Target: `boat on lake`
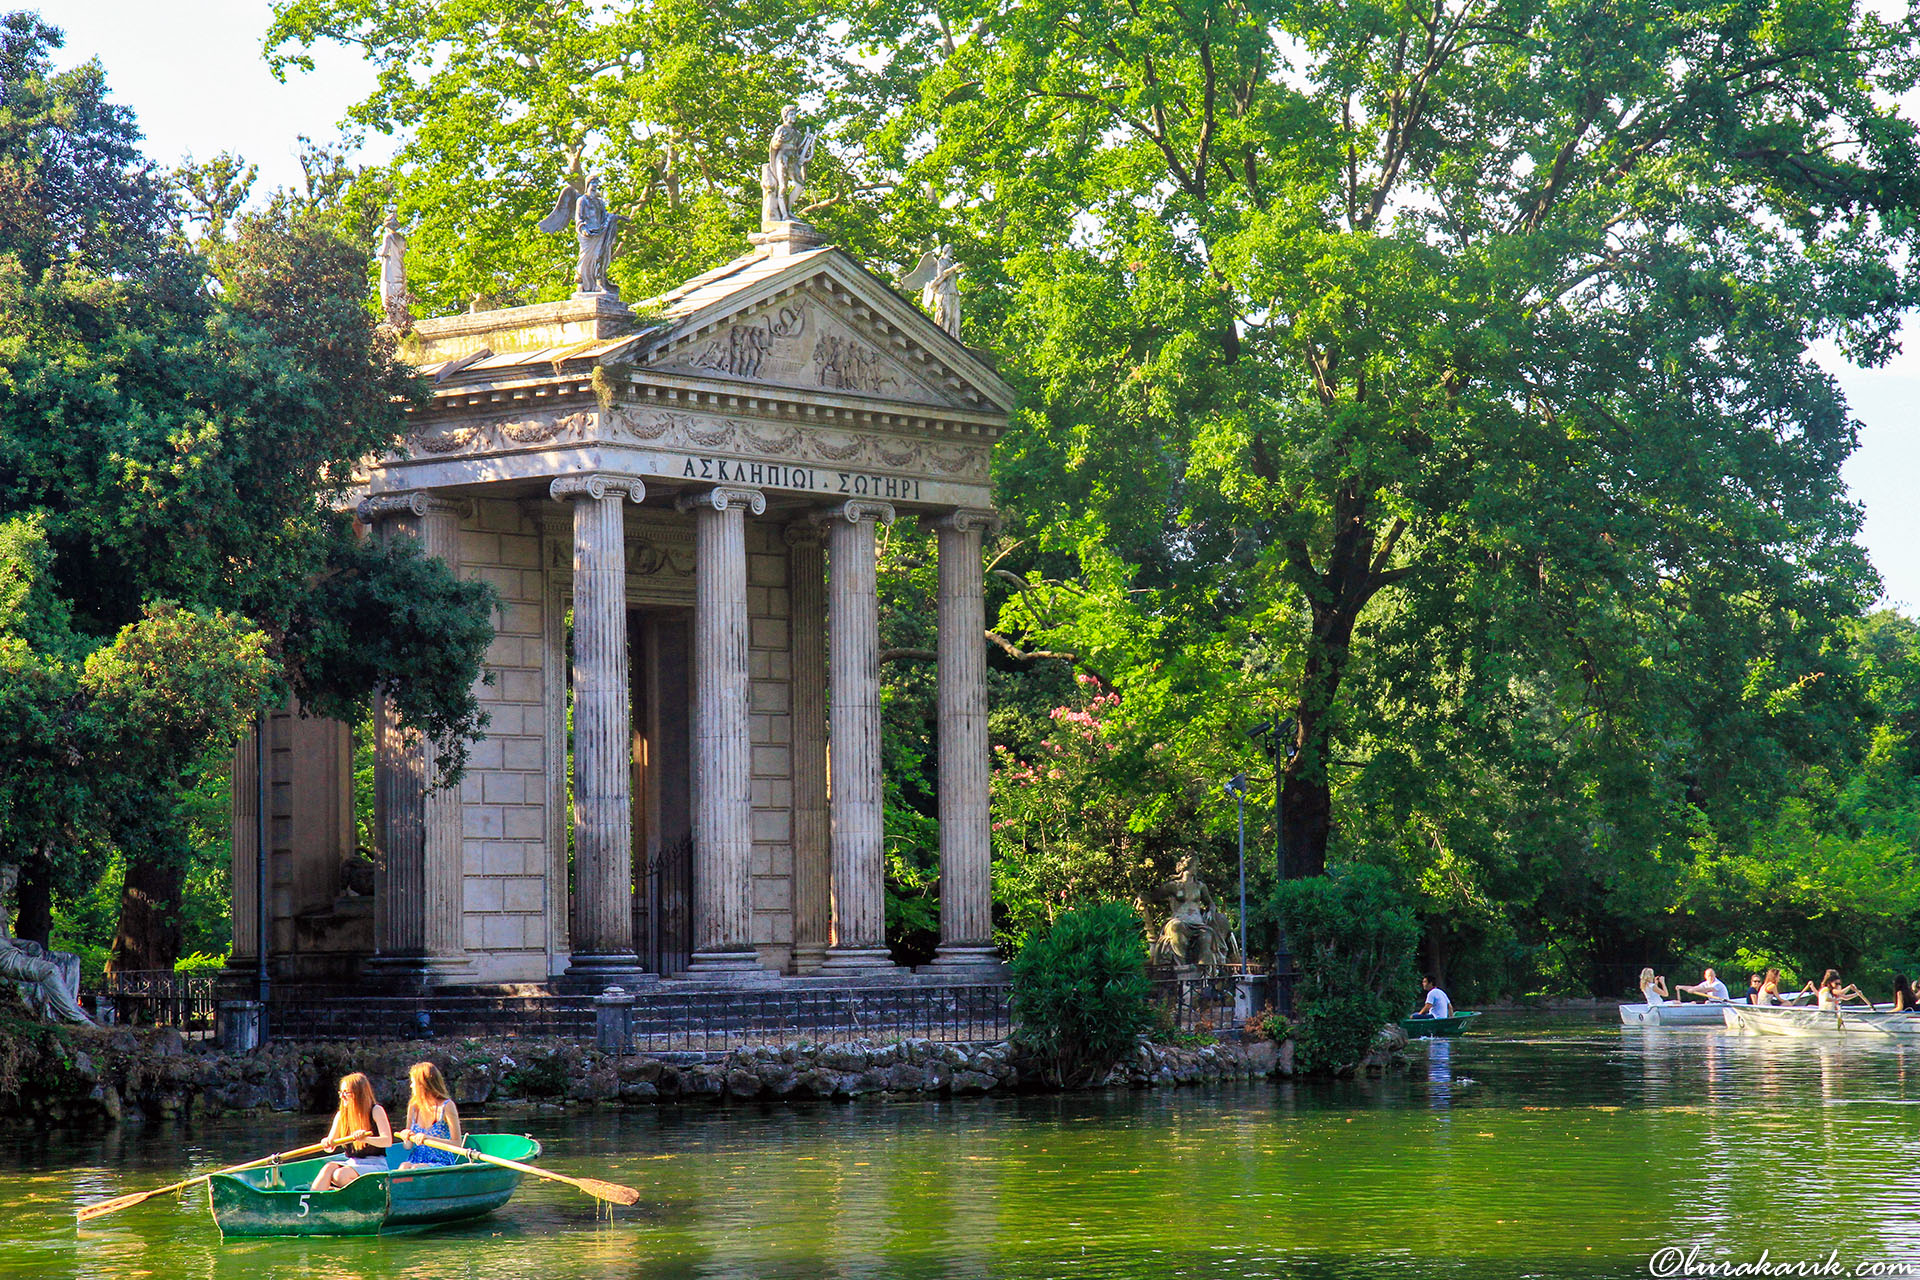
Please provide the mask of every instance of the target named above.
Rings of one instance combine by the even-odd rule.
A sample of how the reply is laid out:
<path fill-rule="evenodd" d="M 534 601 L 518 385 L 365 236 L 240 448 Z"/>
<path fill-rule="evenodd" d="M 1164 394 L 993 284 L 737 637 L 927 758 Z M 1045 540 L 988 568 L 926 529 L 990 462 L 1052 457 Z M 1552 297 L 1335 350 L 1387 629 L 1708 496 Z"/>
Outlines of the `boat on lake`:
<path fill-rule="evenodd" d="M 521 1172 L 463 1158 L 453 1165 L 398 1169 L 408 1153 L 398 1143 L 387 1151 L 388 1172 L 365 1174 L 342 1188 L 321 1192 L 310 1191 L 313 1180 L 331 1156 L 213 1176 L 209 1181 L 211 1212 L 224 1237 L 280 1236 L 374 1235 L 419 1229 L 482 1216 L 505 1205 L 521 1183 Z M 469 1135 L 465 1141 L 475 1152 L 526 1163 L 539 1157 L 541 1144 L 529 1137 L 506 1134 Z"/>
<path fill-rule="evenodd" d="M 1893 1012 L 1863 1009 L 1822 1009 L 1814 1007 L 1754 1006 L 1728 1005 L 1723 1012 L 1725 1029 L 1768 1035 L 1799 1037 L 1843 1035 L 1882 1037 L 1920 1037 L 1920 1016 L 1910 1012 Z"/>
<path fill-rule="evenodd" d="M 1425 1017 L 1410 1017 L 1401 1019 L 1398 1024 L 1410 1038 L 1432 1038 L 1436 1037 L 1451 1038 L 1462 1034 L 1471 1020 L 1480 1016 L 1479 1011 L 1463 1011 L 1445 1018 Z"/>
<path fill-rule="evenodd" d="M 1725 1025 L 1725 1010 L 1733 1006 L 1727 1001 L 1707 1001 L 1703 1002 L 1669 1002 L 1656 1005 L 1641 1003 L 1624 1003 L 1618 1006 L 1622 1024 L 1632 1026 L 1704 1026 L 1721 1027 Z M 1741 1003 L 1740 1008 L 1750 1007 Z"/>

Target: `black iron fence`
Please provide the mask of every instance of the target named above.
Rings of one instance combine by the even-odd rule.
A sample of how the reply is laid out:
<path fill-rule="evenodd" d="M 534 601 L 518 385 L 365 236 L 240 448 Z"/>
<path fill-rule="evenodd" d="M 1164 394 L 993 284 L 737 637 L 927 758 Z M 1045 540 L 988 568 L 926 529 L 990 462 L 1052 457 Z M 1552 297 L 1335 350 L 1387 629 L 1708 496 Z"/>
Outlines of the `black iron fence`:
<path fill-rule="evenodd" d="M 917 1039 L 974 1043 L 1004 1040 L 1012 1030 L 1007 986 L 1003 984 L 854 989 L 847 988 L 650 994 L 636 998 L 632 1011 L 629 1043 L 636 1052 L 712 1052 L 759 1044 L 844 1041 L 850 1039 Z"/>
<path fill-rule="evenodd" d="M 114 1020 L 126 1025 L 152 1027 L 173 1027 L 185 1033 L 211 1032 L 215 1025 L 217 972 L 187 973 L 162 970 L 106 973 L 98 1001 L 112 1004 Z"/>
<path fill-rule="evenodd" d="M 714 1052 L 761 1044 L 906 1039 L 980 1043 L 1007 1039 L 1013 1028 L 1009 986 L 1003 983 L 813 988 L 787 986 L 764 989 L 637 991 L 625 1019 L 628 1046 L 634 1052 Z M 433 993 L 375 996 L 349 987 L 285 986 L 275 989 L 268 1011 L 268 1034 L 275 1039 L 314 1040 L 411 1039 L 494 1036 L 595 1039 L 598 1013 L 592 996 Z M 174 1027 L 187 1034 L 215 1030 L 217 975 L 162 972 L 108 974 L 101 996 L 125 1025 Z M 1256 1009 L 1236 999 L 1236 976 L 1226 971 L 1212 976 L 1156 976 L 1151 995 L 1162 1027 L 1185 1034 L 1233 1034 Z"/>

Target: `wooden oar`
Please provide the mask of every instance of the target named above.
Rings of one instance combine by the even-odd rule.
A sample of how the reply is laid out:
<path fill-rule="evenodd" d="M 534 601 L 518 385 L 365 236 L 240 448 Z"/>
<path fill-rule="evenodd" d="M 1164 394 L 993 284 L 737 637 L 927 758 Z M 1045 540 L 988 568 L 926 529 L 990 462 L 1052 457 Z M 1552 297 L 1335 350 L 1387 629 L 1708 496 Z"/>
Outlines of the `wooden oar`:
<path fill-rule="evenodd" d="M 636 1189 L 619 1184 L 591 1178 L 574 1178 L 525 1163 L 497 1157 L 438 1139 L 416 1135 L 416 1143 L 457 1155 L 463 1155 L 479 1161 L 567 1184 L 597 1199 L 626 1206 L 636 1203 L 640 1194 Z"/>
<path fill-rule="evenodd" d="M 343 1138 L 291 1150 L 223 1169 L 211 1171 L 171 1185 L 140 1193 L 135 1193 L 84 1207 L 77 1212 L 77 1220 L 83 1222 L 123 1209 L 161 1195 L 180 1190 L 219 1175 L 230 1174 L 320 1153 L 330 1148 L 351 1144 L 372 1135 L 370 1131 L 363 1130 Z"/>

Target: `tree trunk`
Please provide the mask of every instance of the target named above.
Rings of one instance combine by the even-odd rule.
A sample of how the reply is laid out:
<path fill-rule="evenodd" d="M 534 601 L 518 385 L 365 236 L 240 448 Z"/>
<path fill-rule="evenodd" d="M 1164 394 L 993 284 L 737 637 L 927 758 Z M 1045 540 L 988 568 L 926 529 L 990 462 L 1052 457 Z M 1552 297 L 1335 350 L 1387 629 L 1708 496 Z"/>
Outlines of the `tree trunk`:
<path fill-rule="evenodd" d="M 50 949 L 50 937 L 52 921 L 51 902 L 51 885 L 44 868 L 31 865 L 22 868 L 17 887 L 18 910 L 14 931 L 15 936 L 26 941 L 31 941 Z"/>
<path fill-rule="evenodd" d="M 1283 874 L 1289 879 L 1323 874 L 1333 825 L 1330 770 L 1335 706 L 1349 660 L 1353 632 L 1362 609 L 1379 590 L 1404 576 L 1409 570 L 1389 567 L 1406 522 L 1396 519 L 1379 544 L 1368 521 L 1370 504 L 1356 482 L 1348 482 L 1333 503 L 1334 533 L 1324 569 L 1317 568 L 1304 541 L 1288 546 L 1288 559 L 1309 600 L 1311 625 L 1295 711 L 1295 753 L 1282 770 L 1280 827 L 1283 839 Z"/>
<path fill-rule="evenodd" d="M 127 851 L 120 917 L 108 968 L 115 972 L 171 970 L 178 958 L 181 941 L 179 910 L 184 892 L 186 869 L 184 860 L 158 850 L 135 852 Z"/>

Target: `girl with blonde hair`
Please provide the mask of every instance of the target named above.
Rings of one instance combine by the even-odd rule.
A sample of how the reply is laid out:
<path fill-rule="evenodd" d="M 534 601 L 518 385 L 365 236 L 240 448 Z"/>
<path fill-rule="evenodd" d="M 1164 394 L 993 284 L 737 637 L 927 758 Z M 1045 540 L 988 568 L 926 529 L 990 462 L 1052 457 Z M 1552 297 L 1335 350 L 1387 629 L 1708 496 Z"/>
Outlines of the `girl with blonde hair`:
<path fill-rule="evenodd" d="M 375 1100 L 370 1080 L 365 1074 L 356 1072 L 343 1077 L 339 1082 L 337 1111 L 323 1143 L 329 1152 L 335 1151 L 350 1135 L 365 1132 L 372 1136 L 347 1145 L 346 1159 L 330 1161 L 322 1167 L 311 1188 L 315 1192 L 327 1191 L 346 1186 L 365 1173 L 385 1173 L 388 1168 L 385 1152 L 392 1144 L 393 1136 L 386 1111 Z"/>
<path fill-rule="evenodd" d="M 407 1127 L 399 1137 L 408 1150 L 408 1158 L 401 1168 L 450 1165 L 458 1161 L 457 1155 L 420 1143 L 419 1138 L 426 1137 L 452 1143 L 461 1142 L 461 1129 L 458 1111 L 441 1071 L 430 1060 L 413 1064 L 409 1071 L 411 1092 L 407 1113 Z"/>

